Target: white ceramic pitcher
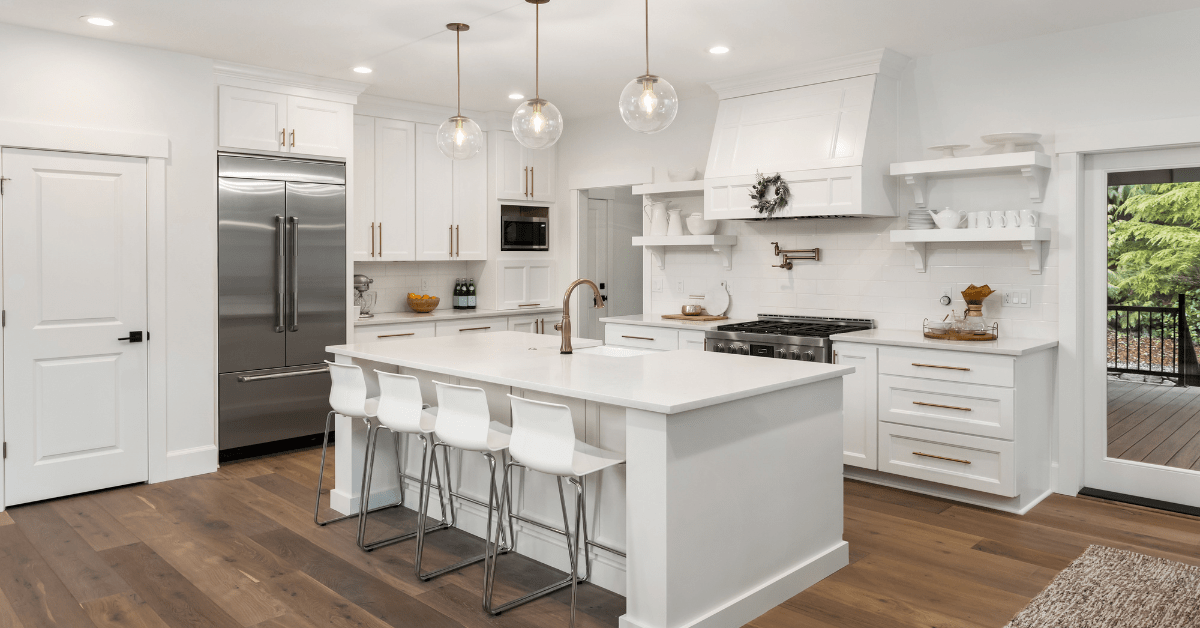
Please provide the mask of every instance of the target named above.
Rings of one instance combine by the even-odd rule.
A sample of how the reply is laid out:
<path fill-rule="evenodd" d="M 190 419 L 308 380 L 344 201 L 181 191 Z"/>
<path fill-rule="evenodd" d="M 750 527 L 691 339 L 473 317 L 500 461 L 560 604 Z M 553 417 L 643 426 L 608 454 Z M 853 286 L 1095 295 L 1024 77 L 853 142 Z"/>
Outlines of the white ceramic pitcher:
<path fill-rule="evenodd" d="M 672 208 L 667 210 L 669 217 L 669 223 L 667 233 L 670 236 L 683 236 L 683 219 L 681 216 L 682 209 L 678 208 Z"/>
<path fill-rule="evenodd" d="M 666 202 L 651 202 L 643 206 L 643 210 L 645 214 L 650 221 L 650 235 L 657 236 L 663 236 L 668 234 L 669 227 Z"/>

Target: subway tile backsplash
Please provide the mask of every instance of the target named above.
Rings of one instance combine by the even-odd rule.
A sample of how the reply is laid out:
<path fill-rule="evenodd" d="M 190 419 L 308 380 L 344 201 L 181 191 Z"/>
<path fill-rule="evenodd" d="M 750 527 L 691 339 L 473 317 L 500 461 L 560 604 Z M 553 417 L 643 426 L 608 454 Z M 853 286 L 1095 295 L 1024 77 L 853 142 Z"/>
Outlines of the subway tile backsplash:
<path fill-rule="evenodd" d="M 738 242 L 733 251 L 733 268 L 726 271 L 718 254 L 702 247 L 668 248 L 665 270 L 652 263 L 652 278 L 664 278 L 662 292 L 651 292 L 650 312 L 676 314 L 691 294 L 701 294 L 727 280 L 731 296 L 730 317 L 755 318 L 759 313 L 872 318 L 880 328 L 920 330 L 923 319 L 940 320 L 954 309 L 961 314 L 965 306 L 959 293 L 970 284 L 988 284 L 998 292 L 987 299 L 984 309 L 985 319 L 998 322 L 1002 336 L 1055 339 L 1058 332 L 1058 267 L 1057 222 L 1052 214 L 1042 213 L 1043 226 L 1053 227 L 1053 234 L 1042 275 L 1030 274 L 1028 257 L 1018 242 L 928 244 L 928 273 L 917 273 L 913 256 L 901 243 L 891 243 L 889 231 L 904 228 L 905 218 L 781 220 L 756 222 L 724 221 L 718 233 L 738 235 Z M 821 262 L 795 261 L 791 271 L 770 267 L 780 261 L 773 254 L 772 241 L 787 249 L 821 248 Z M 1001 291 L 1014 288 L 1031 290 L 1031 302 L 1028 308 L 1002 307 Z M 944 307 L 938 302 L 944 288 L 949 286 L 954 303 Z M 684 290 L 677 291 L 678 280 L 684 280 Z"/>
<path fill-rule="evenodd" d="M 363 274 L 373 279 L 372 290 L 377 291 L 377 303 L 373 312 L 396 312 L 411 311 L 407 304 L 407 294 L 411 292 L 436 296 L 443 300 L 438 309 L 450 309 L 455 279 L 465 277 L 474 277 L 478 288 L 481 278 L 484 262 L 452 261 L 431 262 L 354 262 L 355 274 Z M 428 285 L 428 290 L 422 290 L 423 279 Z"/>

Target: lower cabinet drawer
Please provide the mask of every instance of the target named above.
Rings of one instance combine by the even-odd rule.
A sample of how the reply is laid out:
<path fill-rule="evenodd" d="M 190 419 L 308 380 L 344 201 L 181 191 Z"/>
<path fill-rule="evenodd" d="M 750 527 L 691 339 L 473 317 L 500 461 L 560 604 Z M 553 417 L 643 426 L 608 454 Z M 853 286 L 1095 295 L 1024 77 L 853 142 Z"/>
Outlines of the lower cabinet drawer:
<path fill-rule="evenodd" d="M 355 328 L 354 337 L 356 343 L 371 342 L 382 340 L 394 340 L 435 337 L 435 325 L 431 323 L 406 323 L 404 324 L 359 326 Z"/>
<path fill-rule="evenodd" d="M 879 425 L 878 470 L 899 475 L 1010 497 L 1017 496 L 1014 467 L 1014 446 L 1012 442 L 896 424 L 881 421 Z"/>
<path fill-rule="evenodd" d="M 473 333 L 488 333 L 508 330 L 508 320 L 505 316 L 496 318 L 475 318 L 458 321 L 440 321 L 436 323 L 436 336 L 459 335 Z"/>
<path fill-rule="evenodd" d="M 879 375 L 880 420 L 988 437 L 1014 439 L 1013 389 L 885 375 Z"/>
<path fill-rule="evenodd" d="M 1015 357 L 945 350 L 892 347 L 879 348 L 879 373 L 884 374 L 976 384 L 1007 387 L 1015 386 Z"/>
<path fill-rule="evenodd" d="M 605 324 L 605 344 L 648 349 L 667 350 L 678 350 L 678 330 L 643 326 L 612 324 Z"/>
<path fill-rule="evenodd" d="M 705 347 L 705 337 L 704 332 L 687 330 L 682 330 L 677 332 L 678 336 L 678 350 L 690 350 L 703 351 Z"/>

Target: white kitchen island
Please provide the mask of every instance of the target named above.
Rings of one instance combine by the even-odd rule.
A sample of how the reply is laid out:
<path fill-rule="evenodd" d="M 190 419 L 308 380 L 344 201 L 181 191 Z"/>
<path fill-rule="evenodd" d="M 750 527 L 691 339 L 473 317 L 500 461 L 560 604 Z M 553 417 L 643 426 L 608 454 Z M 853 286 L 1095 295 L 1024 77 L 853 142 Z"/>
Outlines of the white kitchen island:
<path fill-rule="evenodd" d="M 484 387 L 494 419 L 510 424 L 506 393 L 572 406 L 578 437 L 598 446 L 626 452 L 627 466 L 611 469 L 588 485 L 591 539 L 627 553 L 626 560 L 595 548 L 593 582 L 627 596 L 622 628 L 738 627 L 848 564 L 848 546 L 842 539 L 842 376 L 854 372 L 850 367 L 691 351 L 670 351 L 624 357 L 587 353 L 598 342 L 578 339 L 574 355 L 560 355 L 558 337 L 501 331 L 487 335 L 375 342 L 329 347 L 338 362 L 362 365 L 375 395 L 374 369 L 412 374 L 420 378 L 426 403 L 436 404 L 433 379 Z M 361 421 L 338 417 L 337 482 L 330 505 L 346 513 L 357 507 L 366 430 Z M 554 480 L 529 472 L 514 493 L 515 508 L 525 516 L 562 527 Z M 534 527 L 518 525 L 517 551 L 563 570 L 568 563 L 563 539 Z M 456 491 L 486 497 L 486 463 L 476 454 L 455 459 Z M 394 459 L 380 446 L 371 505 L 394 499 Z M 482 536 L 483 510 L 464 502 L 459 509 L 459 527 Z M 407 453 L 409 473 L 416 472 L 420 456 L 413 440 Z M 410 487 L 407 503 L 414 503 L 415 487 Z"/>

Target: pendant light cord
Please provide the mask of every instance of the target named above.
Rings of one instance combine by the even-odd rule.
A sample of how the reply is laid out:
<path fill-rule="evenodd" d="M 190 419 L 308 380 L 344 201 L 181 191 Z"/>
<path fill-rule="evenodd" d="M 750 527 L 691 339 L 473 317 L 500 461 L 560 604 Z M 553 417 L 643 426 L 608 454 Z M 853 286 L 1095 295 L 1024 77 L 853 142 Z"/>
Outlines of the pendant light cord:
<path fill-rule="evenodd" d="M 540 5 L 535 4 L 535 99 L 540 99 Z"/>
<path fill-rule="evenodd" d="M 456 30 L 456 62 L 457 84 L 457 113 L 458 117 L 461 117 L 461 52 L 460 47 L 461 31 Z"/>
<path fill-rule="evenodd" d="M 649 58 L 649 37 L 648 14 L 648 0 L 645 0 L 645 26 L 646 48 L 646 75 L 650 75 Z"/>

